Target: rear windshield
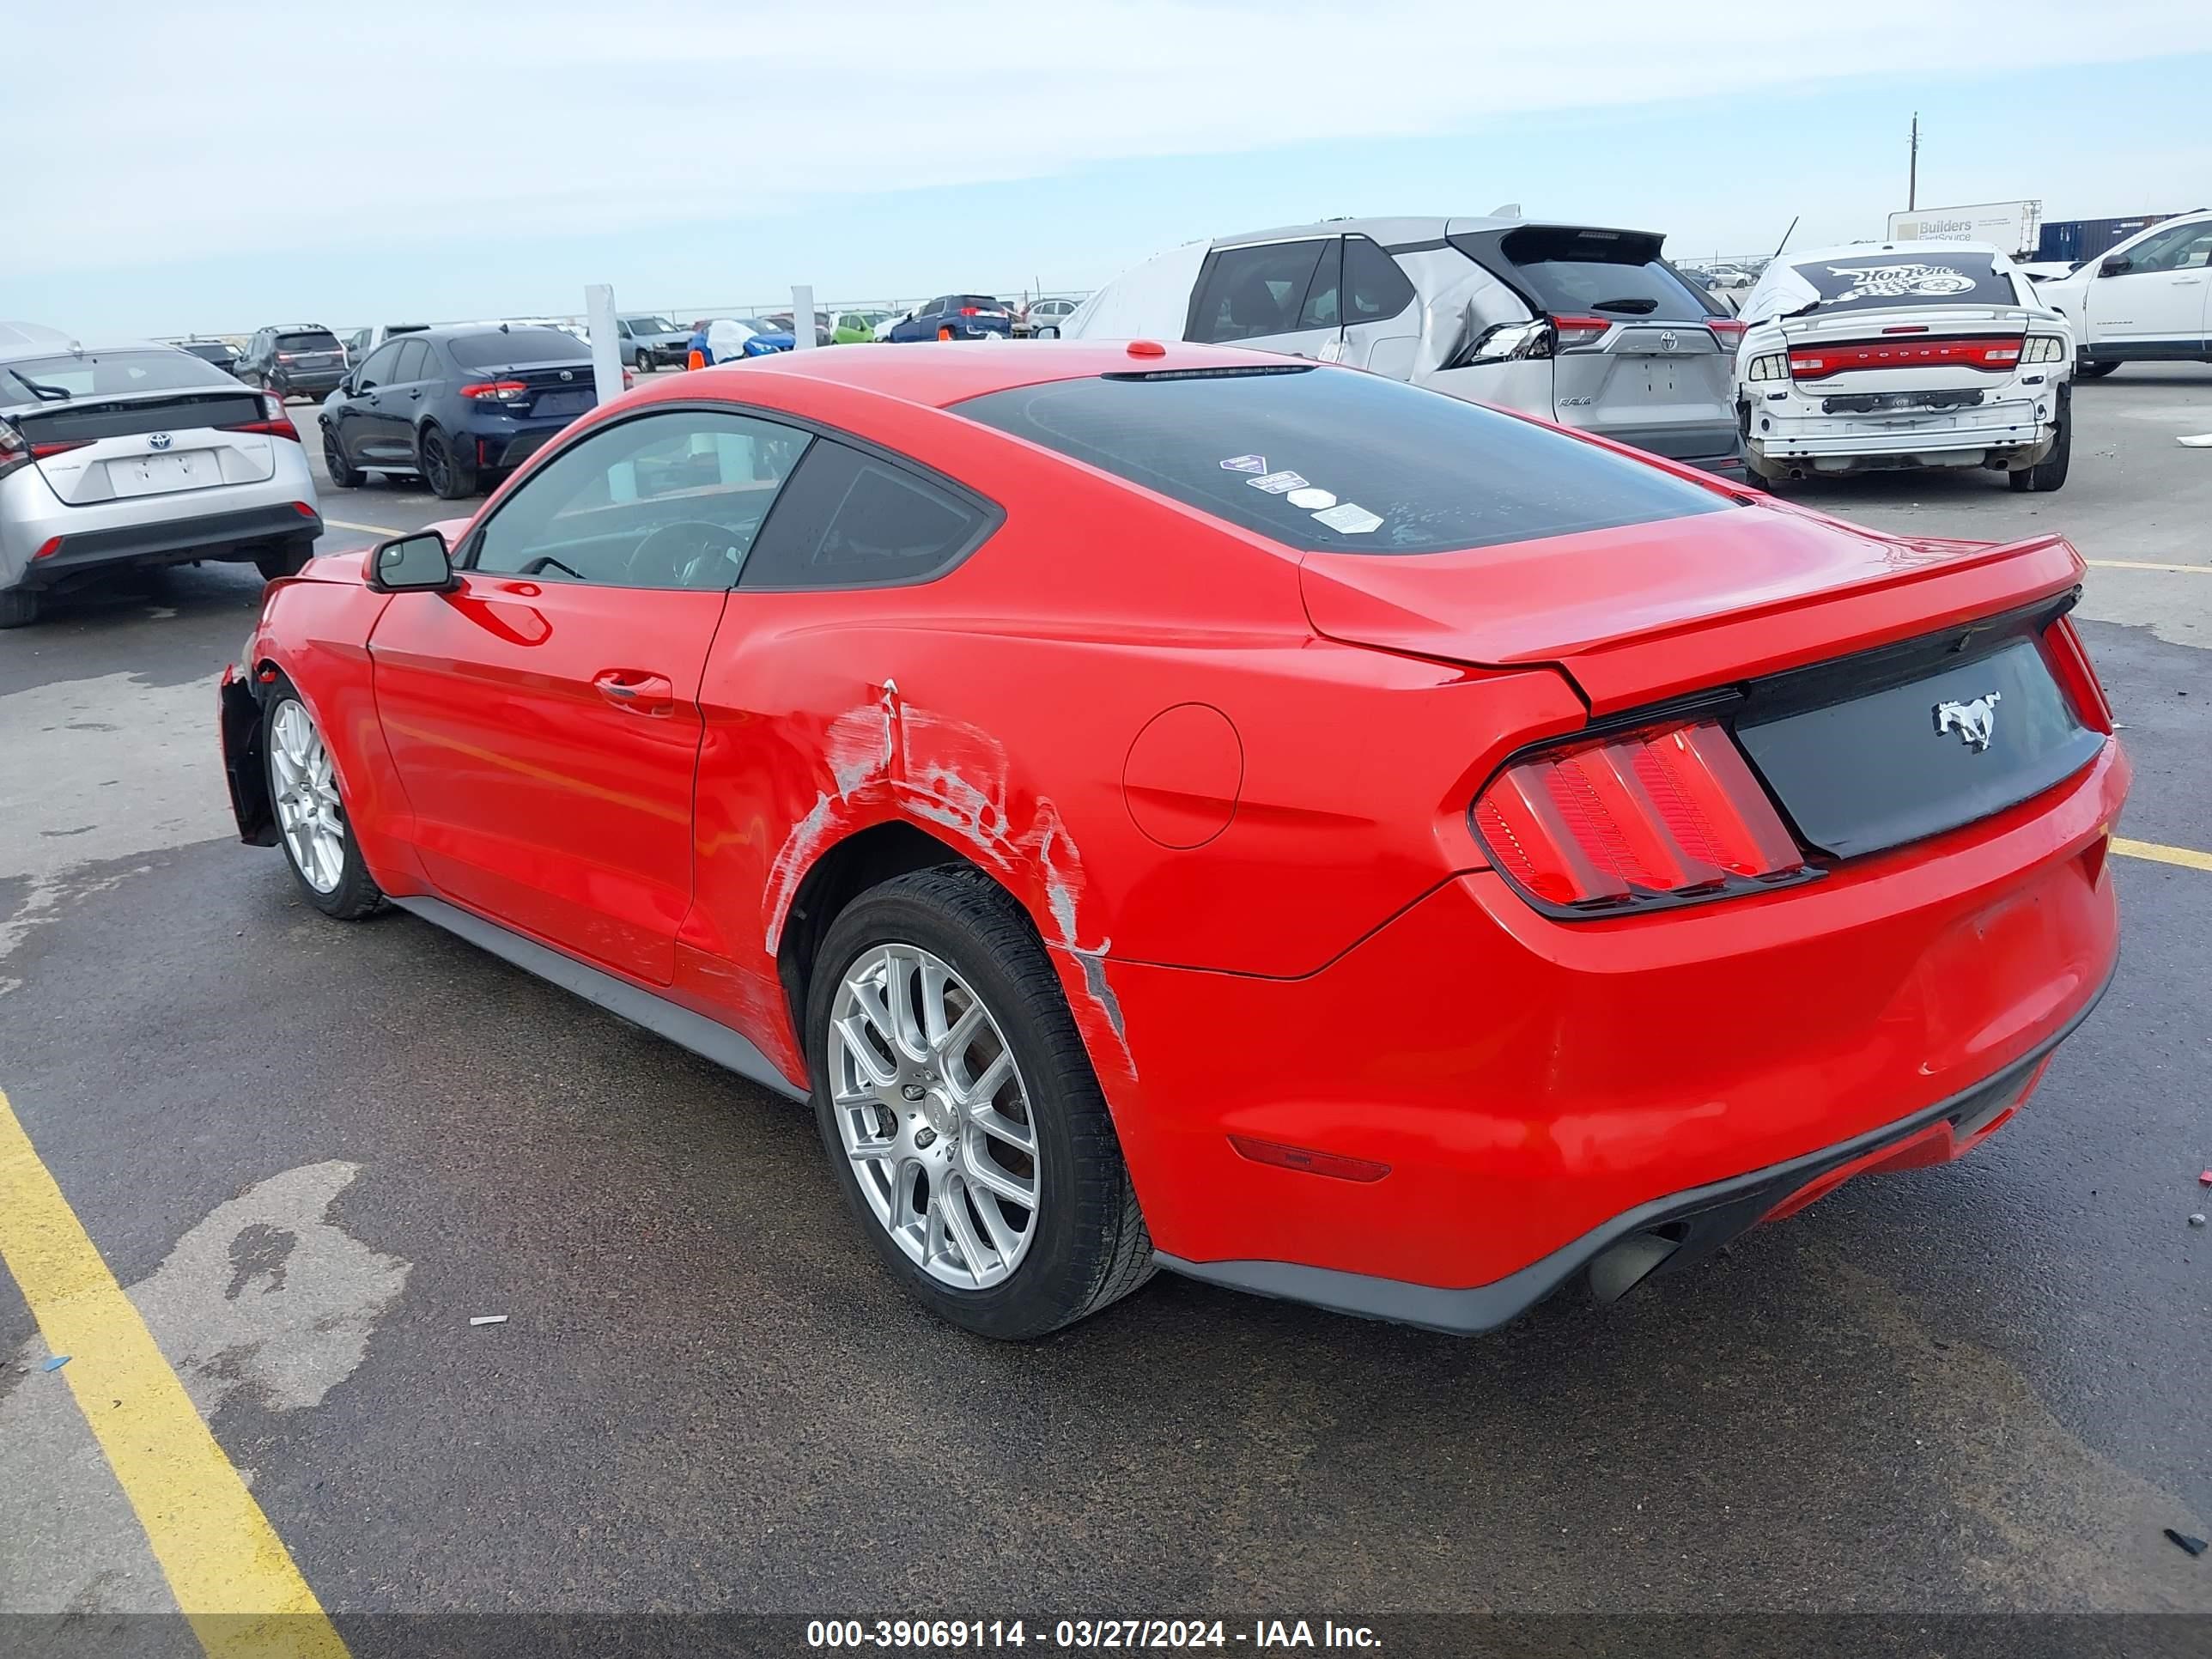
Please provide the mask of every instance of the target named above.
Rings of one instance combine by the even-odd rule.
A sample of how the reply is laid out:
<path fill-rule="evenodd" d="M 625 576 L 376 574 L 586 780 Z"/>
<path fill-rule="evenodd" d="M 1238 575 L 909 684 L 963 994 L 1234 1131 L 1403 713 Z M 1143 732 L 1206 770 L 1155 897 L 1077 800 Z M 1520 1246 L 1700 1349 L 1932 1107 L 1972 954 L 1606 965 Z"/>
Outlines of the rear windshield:
<path fill-rule="evenodd" d="M 233 348 L 221 343 L 191 343 L 181 345 L 179 349 L 202 360 L 218 364 L 226 362 L 237 355 Z"/>
<path fill-rule="evenodd" d="M 1512 266 L 1517 284 L 1535 298 L 1540 309 L 1556 313 L 1599 314 L 1628 319 L 1647 317 L 1663 321 L 1702 321 L 1715 308 L 1660 257 L 1661 238 L 1643 232 L 1533 228 L 1508 234 L 1499 241 L 1500 251 Z"/>
<path fill-rule="evenodd" d="M 955 295 L 955 307 L 969 307 L 982 309 L 1004 309 L 1004 302 L 992 295 Z"/>
<path fill-rule="evenodd" d="M 1908 254 L 1890 253 L 1790 263 L 1786 273 L 1774 273 L 1780 280 L 1761 285 L 1778 290 L 1778 305 L 1761 307 L 1764 312 L 1841 311 L 1978 303 L 2011 306 L 2020 304 L 2008 273 L 1996 269 L 1995 256 L 1988 252 L 1922 251 Z"/>
<path fill-rule="evenodd" d="M 448 341 L 448 350 L 460 366 L 470 368 L 518 366 L 538 362 L 581 362 L 588 357 L 587 349 L 574 337 L 556 329 L 526 327 L 459 336 Z"/>
<path fill-rule="evenodd" d="M 1681 517 L 1729 507 L 1725 495 L 1582 441 L 1468 403 L 1354 370 L 1285 368 L 1111 375 L 995 392 L 955 405 L 964 416 L 1053 449 L 1292 548 L 1311 551 L 1414 554 L 1492 545 Z"/>
<path fill-rule="evenodd" d="M 139 349 L 14 359 L 0 363 L 0 404 L 54 403 L 88 396 L 218 387 L 237 390 L 237 381 L 207 362 L 180 349 Z"/>
<path fill-rule="evenodd" d="M 339 349 L 339 343 L 334 335 L 327 331 L 303 331 L 281 333 L 276 337 L 276 348 L 281 350 L 306 351 Z"/>

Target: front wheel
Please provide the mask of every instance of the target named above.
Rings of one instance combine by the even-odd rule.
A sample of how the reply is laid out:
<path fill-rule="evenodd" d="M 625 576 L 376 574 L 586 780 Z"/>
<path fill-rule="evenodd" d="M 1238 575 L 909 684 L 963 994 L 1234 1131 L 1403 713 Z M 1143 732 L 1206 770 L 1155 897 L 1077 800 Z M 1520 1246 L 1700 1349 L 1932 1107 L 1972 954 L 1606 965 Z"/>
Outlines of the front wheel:
<path fill-rule="evenodd" d="M 367 869 L 354 839 L 336 780 L 331 757 L 313 715 L 289 683 L 280 680 L 269 704 L 263 732 L 269 797 L 275 810 L 288 862 L 310 902 L 326 915 L 340 920 L 356 920 L 382 908 L 383 895 Z"/>
<path fill-rule="evenodd" d="M 450 442 L 435 426 L 424 426 L 417 438 L 417 459 L 422 475 L 433 493 L 441 500 L 459 500 L 474 494 L 477 485 L 475 472 L 454 452 Z"/>
<path fill-rule="evenodd" d="M 1140 1285 L 1152 1271 L 1151 1244 L 1101 1091 L 1044 948 L 1018 904 L 980 872 L 947 866 L 904 875 L 864 895 L 836 918 L 823 944 L 807 1004 L 817 1123 L 839 1180 L 875 1252 L 915 1296 L 945 1319 L 978 1334 L 1008 1340 L 1041 1336 L 1092 1313 Z"/>

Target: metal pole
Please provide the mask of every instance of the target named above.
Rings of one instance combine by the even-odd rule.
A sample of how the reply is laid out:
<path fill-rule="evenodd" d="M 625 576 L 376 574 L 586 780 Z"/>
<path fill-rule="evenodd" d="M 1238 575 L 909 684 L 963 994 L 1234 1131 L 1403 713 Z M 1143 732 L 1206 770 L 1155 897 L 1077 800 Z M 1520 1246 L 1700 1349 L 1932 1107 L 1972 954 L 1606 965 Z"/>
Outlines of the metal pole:
<path fill-rule="evenodd" d="M 1917 114 L 1916 110 L 1911 118 L 1909 158 L 1908 212 L 1917 210 L 1917 161 L 1918 146 Z"/>
<path fill-rule="evenodd" d="M 589 334 L 596 403 L 605 404 L 623 392 L 620 339 L 612 286 L 594 283 L 586 287 L 586 324 Z"/>
<path fill-rule="evenodd" d="M 810 349 L 817 345 L 813 291 L 811 285 L 795 285 L 792 288 L 793 343 L 795 349 Z"/>

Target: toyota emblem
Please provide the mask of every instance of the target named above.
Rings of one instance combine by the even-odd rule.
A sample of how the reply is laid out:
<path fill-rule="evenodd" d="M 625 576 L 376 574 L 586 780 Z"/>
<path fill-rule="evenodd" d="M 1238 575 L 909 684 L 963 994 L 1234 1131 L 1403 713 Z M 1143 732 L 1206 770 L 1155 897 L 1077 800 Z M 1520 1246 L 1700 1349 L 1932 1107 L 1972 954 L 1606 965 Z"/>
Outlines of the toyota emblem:
<path fill-rule="evenodd" d="M 157 432 L 149 434 L 148 441 L 150 448 L 157 452 L 169 449 L 173 441 L 172 434 L 166 432 Z"/>
<path fill-rule="evenodd" d="M 1658 337 L 1658 343 L 1662 351 L 1673 352 L 1678 348 L 1678 336 L 1673 331 L 1665 331 L 1661 332 Z"/>
<path fill-rule="evenodd" d="M 572 381 L 574 377 L 573 370 L 561 370 L 559 378 L 563 381 Z"/>

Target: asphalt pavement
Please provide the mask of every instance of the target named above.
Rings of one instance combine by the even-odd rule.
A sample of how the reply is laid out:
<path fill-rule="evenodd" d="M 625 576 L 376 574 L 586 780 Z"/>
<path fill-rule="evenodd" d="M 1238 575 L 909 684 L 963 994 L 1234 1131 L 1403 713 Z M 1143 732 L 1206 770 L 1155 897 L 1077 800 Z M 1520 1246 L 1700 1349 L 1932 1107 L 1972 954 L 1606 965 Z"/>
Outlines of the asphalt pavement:
<path fill-rule="evenodd" d="M 841 1202 L 806 1114 L 403 914 L 343 927 L 302 902 L 276 852 L 235 844 L 215 755 L 212 682 L 252 625 L 261 585 L 248 567 L 205 567 L 125 582 L 0 638 L 0 1085 L 44 1164 L 321 1603 L 333 1613 L 715 1611 L 1015 1616 L 1449 1612 L 2212 1610 L 2212 1568 L 2162 1535 L 2212 1530 L 2212 1233 L 2186 1226 L 2212 1158 L 2212 868 L 2116 858 L 2126 939 L 2118 981 L 2021 1116 L 1960 1165 L 1864 1181 L 1609 1309 L 1567 1295 L 1493 1335 L 1463 1340 L 1365 1323 L 1164 1278 L 1103 1316 L 1036 1346 L 994 1346 L 932 1322 L 878 1268 Z M 2130 369 L 2079 389 L 2072 481 L 2056 495 L 2014 495 L 1990 474 L 1803 487 L 1802 500 L 1881 526 L 1995 540 L 2059 530 L 2094 562 L 2080 616 L 2138 768 L 2126 836 L 2212 849 L 2212 454 L 2172 441 L 2212 427 L 2212 369 Z M 0 1612 L 163 1613 L 177 1604 L 120 1479 L 7 1273 L 0 1276 Z M 325 550 L 455 514 L 416 486 L 325 487 Z"/>

